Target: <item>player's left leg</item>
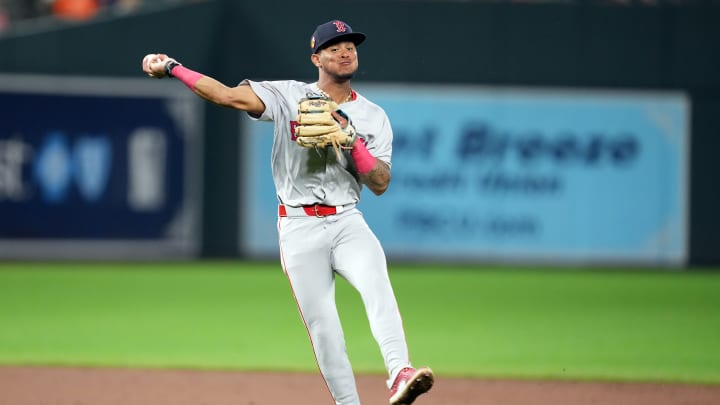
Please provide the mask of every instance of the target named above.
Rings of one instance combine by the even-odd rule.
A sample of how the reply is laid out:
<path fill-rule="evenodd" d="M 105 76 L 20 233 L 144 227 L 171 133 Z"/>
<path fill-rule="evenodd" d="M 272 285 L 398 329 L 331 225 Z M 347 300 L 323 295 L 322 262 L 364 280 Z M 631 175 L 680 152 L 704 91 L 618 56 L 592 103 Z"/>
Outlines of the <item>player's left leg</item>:
<path fill-rule="evenodd" d="M 335 270 L 359 292 L 365 307 L 372 333 L 380 348 L 389 377 L 388 387 L 392 384 L 396 375 L 404 368 L 410 366 L 409 354 L 401 317 L 396 299 L 388 274 L 385 254 L 378 240 L 366 223 L 362 215 L 358 213 L 348 213 L 337 220 L 342 224 L 333 253 L 333 262 Z"/>

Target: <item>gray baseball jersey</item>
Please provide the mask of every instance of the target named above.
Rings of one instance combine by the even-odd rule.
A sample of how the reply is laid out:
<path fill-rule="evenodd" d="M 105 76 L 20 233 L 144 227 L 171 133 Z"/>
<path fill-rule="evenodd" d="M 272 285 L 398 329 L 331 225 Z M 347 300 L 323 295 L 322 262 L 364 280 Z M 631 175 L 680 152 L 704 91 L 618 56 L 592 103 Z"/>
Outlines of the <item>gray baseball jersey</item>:
<path fill-rule="evenodd" d="M 295 143 L 294 134 L 299 100 L 309 93 L 322 94 L 316 83 L 308 84 L 295 81 L 274 81 L 258 82 L 246 80 L 266 107 L 264 113 L 254 119 L 275 121 L 275 128 L 272 155 L 272 173 L 279 201 L 290 208 L 318 204 L 347 208 L 335 215 L 320 217 L 303 214 L 303 209 L 295 209 L 296 215 L 279 216 L 278 223 L 280 250 L 283 268 L 289 280 L 301 315 L 309 334 L 319 368 L 337 405 L 360 405 L 352 368 L 345 349 L 344 335 L 335 302 L 335 274 L 342 276 L 359 292 L 364 304 L 372 333 L 380 348 L 389 377 L 388 387 L 402 368 L 410 365 L 407 345 L 397 304 L 388 275 L 386 261 L 382 247 L 355 205 L 359 201 L 361 190 L 353 160 L 347 151 L 339 159 L 333 149 L 319 150 L 305 148 Z M 356 92 L 352 101 L 341 104 L 340 108 L 347 114 L 372 155 L 390 165 L 392 148 L 392 132 L 388 118 L 383 110 Z"/>
<path fill-rule="evenodd" d="M 361 187 L 355 178 L 356 174 L 351 159 L 345 154 L 341 162 L 336 162 L 337 157 L 333 151 L 308 149 L 299 146 L 295 141 L 292 128 L 296 125 L 298 102 L 309 93 L 314 94 L 322 94 L 316 83 L 309 84 L 296 81 L 277 81 L 257 82 L 245 80 L 265 105 L 265 112 L 257 119 L 275 122 L 274 142 L 272 152 L 272 172 L 278 197 L 281 203 L 293 206 L 320 204 L 340 206 L 359 202 Z M 392 130 L 387 116 L 383 109 L 355 92 L 355 100 L 341 104 L 341 108 L 351 119 L 356 130 L 366 142 L 366 146 L 373 156 L 391 165 L 392 141 Z"/>

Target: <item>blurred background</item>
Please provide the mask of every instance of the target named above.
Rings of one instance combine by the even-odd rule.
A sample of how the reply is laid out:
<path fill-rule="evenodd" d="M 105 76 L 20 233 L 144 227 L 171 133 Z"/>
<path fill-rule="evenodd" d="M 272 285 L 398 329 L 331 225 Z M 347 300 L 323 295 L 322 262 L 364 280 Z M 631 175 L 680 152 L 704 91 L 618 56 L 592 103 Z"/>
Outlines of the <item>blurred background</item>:
<path fill-rule="evenodd" d="M 338 18 L 369 37 L 359 48 L 360 67 L 353 88 L 386 110 L 394 129 L 392 185 L 380 198 L 364 190 L 360 208 L 384 247 L 414 358 L 445 376 L 719 383 L 720 299 L 720 191 L 717 178 L 720 125 L 720 4 L 716 1 L 576 1 L 326 0 L 309 2 L 216 0 L 190 1 L 0 0 L 0 364 L 199 368 L 315 372 L 317 367 L 278 257 L 276 222 L 277 204 L 270 172 L 272 123 L 251 122 L 244 113 L 203 102 L 178 81 L 149 79 L 140 69 L 144 54 L 163 53 L 232 87 L 243 79 L 316 81 L 318 72 L 310 62 L 310 37 L 317 25 Z M 358 295 L 338 279 L 338 304 L 355 369 L 360 373 L 385 374 Z"/>
<path fill-rule="evenodd" d="M 189 67 L 233 86 L 244 79 L 314 81 L 318 75 L 309 61 L 309 39 L 317 24 L 340 18 L 369 37 L 359 49 L 360 68 L 353 87 L 386 110 L 394 128 L 393 185 L 380 199 L 365 191 L 361 208 L 392 260 L 491 264 L 606 265 L 672 268 L 708 267 L 720 265 L 720 193 L 717 183 L 720 117 L 720 2 L 707 0 L 573 1 L 371 1 L 261 2 L 218 0 L 190 1 L 0 0 L 0 259 L 276 259 L 276 201 L 270 173 L 271 124 L 250 122 L 243 114 L 200 101 L 179 82 L 145 78 L 139 65 L 145 53 L 168 53 Z"/>

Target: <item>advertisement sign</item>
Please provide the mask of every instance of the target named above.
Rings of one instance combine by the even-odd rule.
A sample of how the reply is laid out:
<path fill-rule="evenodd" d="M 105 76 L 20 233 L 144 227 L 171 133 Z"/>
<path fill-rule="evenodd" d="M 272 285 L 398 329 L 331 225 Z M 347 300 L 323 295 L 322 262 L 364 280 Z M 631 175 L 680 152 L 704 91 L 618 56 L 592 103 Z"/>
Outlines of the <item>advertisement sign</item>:
<path fill-rule="evenodd" d="M 391 258 L 420 260 L 548 263 L 606 263 L 676 265 L 684 263 L 687 255 L 687 179 L 690 108 L 688 98 L 681 93 L 472 87 L 358 86 L 357 90 L 386 110 L 394 130 L 391 188 L 379 198 L 365 189 L 359 206 Z M 244 212 L 263 213 L 263 217 L 246 218 L 247 234 L 264 236 L 245 238 L 245 249 L 260 254 L 277 251 L 277 237 L 263 234 L 275 231 L 274 195 L 269 165 L 272 125 L 247 123 L 245 155 L 267 157 L 242 170 L 252 170 L 252 191 L 244 202 L 252 207 Z"/>
<path fill-rule="evenodd" d="M 193 256 L 199 242 L 198 222 L 199 206 L 199 127 L 202 118 L 193 95 L 176 87 L 146 79 L 77 78 L 34 76 L 0 76 L 0 243 L 0 257 L 39 258 L 150 258 Z"/>

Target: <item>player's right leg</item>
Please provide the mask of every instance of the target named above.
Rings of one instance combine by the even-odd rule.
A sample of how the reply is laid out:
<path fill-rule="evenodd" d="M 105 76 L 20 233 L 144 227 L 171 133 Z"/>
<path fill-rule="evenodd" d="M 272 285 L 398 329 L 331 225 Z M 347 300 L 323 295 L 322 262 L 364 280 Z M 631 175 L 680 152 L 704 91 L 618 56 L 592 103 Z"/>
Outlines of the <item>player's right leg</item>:
<path fill-rule="evenodd" d="M 360 405 L 360 402 L 351 365 L 346 352 L 344 336 L 335 301 L 335 282 L 330 260 L 330 241 L 324 240 L 326 234 L 323 230 L 323 219 L 310 217 L 281 218 L 278 224 L 281 255 L 284 270 L 290 283 L 300 314 L 307 329 L 320 371 L 337 405 Z"/>

